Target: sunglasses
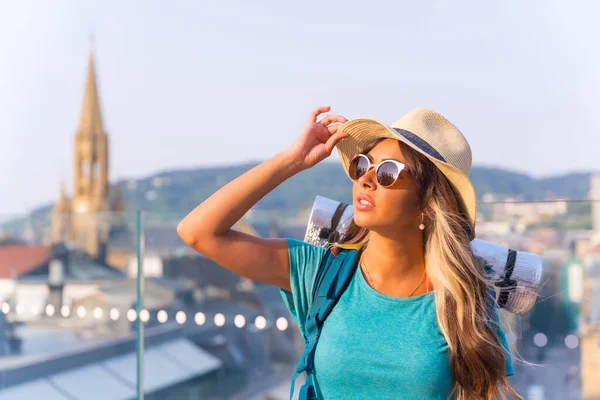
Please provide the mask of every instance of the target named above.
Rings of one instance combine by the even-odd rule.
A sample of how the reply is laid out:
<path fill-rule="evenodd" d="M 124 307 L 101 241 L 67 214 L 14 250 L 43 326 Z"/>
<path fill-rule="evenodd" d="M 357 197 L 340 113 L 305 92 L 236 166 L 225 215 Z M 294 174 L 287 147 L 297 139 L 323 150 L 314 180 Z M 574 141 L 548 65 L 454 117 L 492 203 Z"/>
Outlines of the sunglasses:
<path fill-rule="evenodd" d="M 390 187 L 396 182 L 400 175 L 401 171 L 405 169 L 406 166 L 401 162 L 394 160 L 384 160 L 378 164 L 372 164 L 369 158 L 363 154 L 357 154 L 351 161 L 349 165 L 349 175 L 352 180 L 356 181 L 365 174 L 372 168 L 376 168 L 376 176 L 378 184 L 384 187 Z"/>

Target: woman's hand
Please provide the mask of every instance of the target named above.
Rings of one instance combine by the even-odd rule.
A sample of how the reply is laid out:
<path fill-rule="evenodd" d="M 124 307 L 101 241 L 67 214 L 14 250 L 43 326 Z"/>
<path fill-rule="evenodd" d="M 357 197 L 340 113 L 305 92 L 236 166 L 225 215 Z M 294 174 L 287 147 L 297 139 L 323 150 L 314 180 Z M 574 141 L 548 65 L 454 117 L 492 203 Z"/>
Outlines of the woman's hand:
<path fill-rule="evenodd" d="M 311 113 L 307 124 L 295 143 L 287 150 L 288 154 L 301 164 L 303 168 L 310 168 L 329 156 L 337 143 L 348 136 L 346 133 L 338 132 L 339 124 L 347 121 L 347 119 L 339 115 L 326 115 L 319 121 L 316 120 L 321 114 L 330 110 L 330 106 L 323 106 L 318 108 Z"/>

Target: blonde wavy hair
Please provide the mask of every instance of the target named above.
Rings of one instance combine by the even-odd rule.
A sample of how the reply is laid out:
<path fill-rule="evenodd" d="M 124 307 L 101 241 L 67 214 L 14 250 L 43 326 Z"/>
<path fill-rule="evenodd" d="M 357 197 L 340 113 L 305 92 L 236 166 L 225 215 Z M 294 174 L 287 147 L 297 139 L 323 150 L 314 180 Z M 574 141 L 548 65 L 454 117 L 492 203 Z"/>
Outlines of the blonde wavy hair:
<path fill-rule="evenodd" d="M 440 328 L 449 346 L 451 368 L 455 383 L 453 391 L 456 400 L 491 399 L 506 399 L 507 395 L 517 399 L 523 399 L 512 387 L 508 381 L 505 370 L 505 351 L 496 332 L 488 323 L 495 300 L 490 293 L 491 284 L 487 281 L 484 269 L 474 256 L 470 243 L 474 237 L 474 231 L 466 216 L 463 206 L 446 177 L 426 158 L 403 143 L 399 142 L 408 170 L 417 182 L 420 204 L 425 216 L 424 244 L 427 273 L 434 287 L 437 319 Z M 369 238 L 369 229 L 358 227 L 353 221 L 347 232 L 337 245 L 367 245 Z M 379 139 L 365 149 L 365 154 L 384 139 Z"/>

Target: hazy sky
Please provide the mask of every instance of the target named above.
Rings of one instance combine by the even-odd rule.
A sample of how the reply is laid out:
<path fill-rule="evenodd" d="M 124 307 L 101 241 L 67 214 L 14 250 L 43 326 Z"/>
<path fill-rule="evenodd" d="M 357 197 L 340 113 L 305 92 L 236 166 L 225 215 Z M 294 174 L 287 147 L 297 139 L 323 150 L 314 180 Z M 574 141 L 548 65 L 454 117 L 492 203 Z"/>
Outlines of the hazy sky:
<path fill-rule="evenodd" d="M 318 2 L 256 1 L 201 2 L 197 1 L 0 1 L 0 214 L 21 213 L 58 197 L 59 183 L 64 176 L 69 192 L 72 184 L 73 135 L 79 120 L 91 30 L 95 33 L 96 64 L 105 127 L 110 136 L 111 179 L 145 176 L 166 169 L 217 165 L 264 159 L 289 146 L 297 136 L 309 112 L 318 105 L 327 105 L 349 118 L 364 116 L 392 122 L 414 107 L 426 106 L 441 112 L 461 129 L 472 145 L 475 165 L 501 166 L 539 176 L 600 169 L 600 53 L 598 49 L 600 2 L 530 1 L 479 2 L 439 1 L 322 1 Z"/>

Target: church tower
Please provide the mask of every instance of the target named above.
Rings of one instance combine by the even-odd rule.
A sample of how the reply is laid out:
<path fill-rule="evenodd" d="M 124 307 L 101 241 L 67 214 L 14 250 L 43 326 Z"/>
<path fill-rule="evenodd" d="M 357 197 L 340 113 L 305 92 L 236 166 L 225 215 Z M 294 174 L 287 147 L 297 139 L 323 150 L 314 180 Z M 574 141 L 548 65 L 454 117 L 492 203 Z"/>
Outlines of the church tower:
<path fill-rule="evenodd" d="M 109 189 L 108 178 L 108 138 L 103 126 L 96 81 L 93 53 L 90 52 L 86 84 L 79 127 L 75 135 L 74 149 L 75 153 L 74 162 L 74 176 L 73 211 L 77 213 L 102 212 L 108 209 L 108 193 Z"/>
<path fill-rule="evenodd" d="M 73 171 L 74 185 L 71 199 L 67 198 L 63 184 L 58 202 L 54 206 L 51 218 L 52 222 L 51 235 L 52 243 L 68 243 L 95 258 L 104 258 L 103 249 L 108 240 L 110 231 L 112 207 L 117 207 L 121 213 L 124 209 L 121 192 L 111 203 L 109 193 L 109 161 L 108 136 L 104 129 L 102 119 L 96 76 L 93 51 L 90 50 L 86 82 L 79 126 L 74 136 L 74 158 Z"/>

